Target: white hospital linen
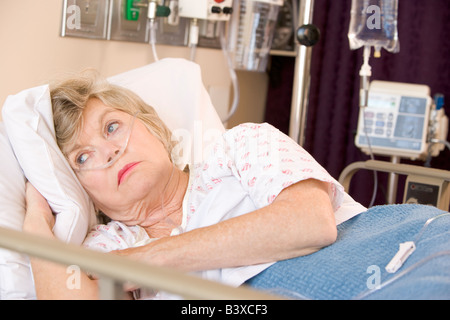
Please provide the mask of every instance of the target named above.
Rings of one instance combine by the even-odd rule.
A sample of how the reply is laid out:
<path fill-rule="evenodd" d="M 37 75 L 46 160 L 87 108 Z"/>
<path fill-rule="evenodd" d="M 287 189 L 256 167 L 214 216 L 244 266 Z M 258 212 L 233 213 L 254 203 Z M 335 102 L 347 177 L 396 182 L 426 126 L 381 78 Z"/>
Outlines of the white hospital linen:
<path fill-rule="evenodd" d="M 129 226 L 117 221 L 111 221 L 106 225 L 102 224 L 94 226 L 88 233 L 82 245 L 87 248 L 102 252 L 107 252 L 145 245 L 152 241 L 144 229 L 139 226 Z"/>
<path fill-rule="evenodd" d="M 118 221 L 111 221 L 106 225 L 102 224 L 92 227 L 88 233 L 83 243 L 83 247 L 102 252 L 107 252 L 141 246 L 158 239 L 151 239 L 143 228 L 139 226 L 128 226 Z M 134 290 L 132 293 L 135 299 L 176 299 L 177 297 L 163 293 L 158 293 L 146 288 Z"/>
<path fill-rule="evenodd" d="M 189 184 L 183 207 L 183 224 L 181 233 L 210 225 L 257 210 L 272 203 L 281 191 L 291 185 L 307 179 L 315 179 L 329 183 L 329 195 L 336 217 L 337 225 L 366 210 L 345 193 L 342 186 L 323 169 L 306 151 L 287 136 L 269 124 L 257 124 L 247 123 L 229 130 L 208 150 L 209 154 L 203 162 L 191 166 Z M 234 286 L 238 286 L 270 266 L 272 262 L 258 265 L 204 271 L 196 273 L 203 278 L 228 284 Z M 130 240 L 124 240 L 115 228 L 104 231 L 93 240 L 92 234 L 88 235 L 85 245 L 90 246 L 95 242 L 107 243 L 116 242 L 118 249 L 128 245 L 134 246 L 147 240 L 137 227 L 130 227 L 132 236 L 128 231 L 120 231 Z M 177 234 L 179 229 L 174 229 L 173 234 Z M 120 228 L 128 228 L 122 224 Z"/>

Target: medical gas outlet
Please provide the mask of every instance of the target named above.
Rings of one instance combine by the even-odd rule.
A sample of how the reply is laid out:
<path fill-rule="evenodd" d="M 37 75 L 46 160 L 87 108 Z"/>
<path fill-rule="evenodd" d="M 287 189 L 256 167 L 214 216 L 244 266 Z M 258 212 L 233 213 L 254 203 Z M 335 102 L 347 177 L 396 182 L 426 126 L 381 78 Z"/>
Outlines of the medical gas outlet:
<path fill-rule="evenodd" d="M 125 4 L 125 19 L 131 21 L 135 21 L 139 20 L 140 8 L 147 7 L 147 16 L 149 19 L 153 19 L 157 17 L 168 17 L 170 14 L 170 8 L 166 6 L 160 6 L 156 0 L 127 0 Z"/>
<path fill-rule="evenodd" d="M 190 18 L 197 19 L 213 21 L 228 21 L 232 12 L 233 12 L 232 6 L 233 2 L 232 0 L 194 0 L 196 1 L 188 0 L 179 0 L 178 5 L 178 13 L 180 17 Z"/>

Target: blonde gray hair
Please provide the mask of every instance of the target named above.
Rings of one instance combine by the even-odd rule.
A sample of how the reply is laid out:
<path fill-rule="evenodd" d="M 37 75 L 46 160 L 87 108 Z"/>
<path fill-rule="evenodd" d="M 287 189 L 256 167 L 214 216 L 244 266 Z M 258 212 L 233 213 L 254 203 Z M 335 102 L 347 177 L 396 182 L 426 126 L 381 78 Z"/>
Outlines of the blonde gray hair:
<path fill-rule="evenodd" d="M 77 76 L 56 82 L 50 85 L 50 92 L 52 103 L 55 129 L 57 142 L 59 147 L 65 156 L 67 156 L 67 152 L 74 143 L 81 132 L 83 128 L 83 119 L 82 114 L 89 100 L 95 98 L 100 100 L 107 106 L 117 110 L 125 112 L 131 115 L 138 113 L 137 118 L 140 119 L 150 132 L 163 144 L 171 160 L 172 151 L 174 144 L 171 139 L 171 132 L 165 124 L 159 117 L 154 108 L 145 103 L 141 98 L 131 91 L 125 88 L 112 84 L 101 78 L 94 71 L 85 71 Z"/>

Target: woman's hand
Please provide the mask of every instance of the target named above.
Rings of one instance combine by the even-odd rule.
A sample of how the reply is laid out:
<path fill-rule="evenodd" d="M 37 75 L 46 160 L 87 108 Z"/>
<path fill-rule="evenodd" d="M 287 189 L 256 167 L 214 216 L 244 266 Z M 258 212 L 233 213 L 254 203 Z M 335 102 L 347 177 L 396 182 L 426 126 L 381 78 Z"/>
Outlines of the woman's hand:
<path fill-rule="evenodd" d="M 27 181 L 26 186 L 26 214 L 23 227 L 23 230 L 27 232 L 42 236 L 53 237 L 53 233 L 52 230 L 54 226 L 55 222 L 55 218 L 47 201 L 31 183 Z"/>

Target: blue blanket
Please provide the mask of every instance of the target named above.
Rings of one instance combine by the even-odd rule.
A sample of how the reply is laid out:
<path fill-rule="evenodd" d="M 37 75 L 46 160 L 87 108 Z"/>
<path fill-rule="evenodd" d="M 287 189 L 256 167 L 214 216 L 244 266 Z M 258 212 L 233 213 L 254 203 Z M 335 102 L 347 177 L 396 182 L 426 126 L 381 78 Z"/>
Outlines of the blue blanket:
<path fill-rule="evenodd" d="M 385 267 L 398 251 L 400 242 L 414 241 L 428 219 L 445 213 L 433 207 L 417 205 L 392 205 L 375 207 L 338 226 L 338 239 L 334 244 L 308 256 L 278 262 L 245 283 L 251 287 L 292 298 L 329 300 L 370 299 L 450 299 L 450 216 L 444 216 L 433 221 L 424 231 L 416 246 L 416 250 L 395 274 L 386 273 Z"/>

